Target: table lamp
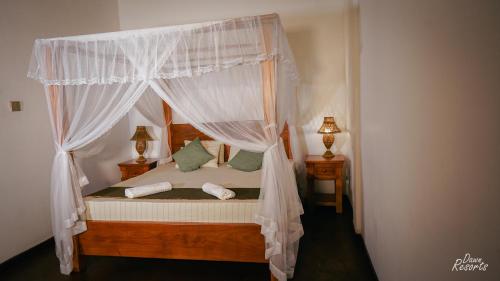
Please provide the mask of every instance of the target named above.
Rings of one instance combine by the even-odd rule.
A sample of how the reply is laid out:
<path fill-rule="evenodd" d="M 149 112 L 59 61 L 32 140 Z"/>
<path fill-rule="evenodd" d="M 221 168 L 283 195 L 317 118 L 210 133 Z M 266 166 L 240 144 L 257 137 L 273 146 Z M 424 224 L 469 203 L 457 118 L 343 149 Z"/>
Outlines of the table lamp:
<path fill-rule="evenodd" d="M 323 141 L 325 146 L 327 150 L 326 151 L 322 156 L 327 159 L 332 158 L 335 156 L 331 151 L 330 149 L 334 142 L 335 138 L 334 134 L 342 131 L 337 127 L 336 121 L 335 123 L 334 117 L 324 117 L 324 119 L 323 123 L 321 127 L 318 131 L 319 134 L 323 134 Z"/>
<path fill-rule="evenodd" d="M 149 134 L 147 131 L 145 126 L 137 126 L 135 134 L 134 134 L 130 140 L 132 141 L 136 141 L 136 149 L 139 155 L 138 159 L 136 159 L 137 164 L 138 163 L 145 163 L 147 160 L 143 155 L 147 148 L 147 141 L 153 140 L 153 139 Z"/>

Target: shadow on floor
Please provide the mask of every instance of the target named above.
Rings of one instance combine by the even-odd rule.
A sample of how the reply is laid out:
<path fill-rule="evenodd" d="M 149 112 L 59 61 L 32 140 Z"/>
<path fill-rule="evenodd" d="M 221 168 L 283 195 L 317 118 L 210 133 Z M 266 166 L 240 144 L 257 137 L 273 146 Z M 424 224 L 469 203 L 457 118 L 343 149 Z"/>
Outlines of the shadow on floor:
<path fill-rule="evenodd" d="M 42 280 L 90 280 L 95 281 L 104 280 L 108 281 L 115 280 L 125 281 L 130 280 L 152 281 L 156 280 L 179 281 L 248 281 L 269 280 L 268 265 L 256 264 L 223 262 L 189 261 L 133 258 L 101 257 L 85 257 L 85 271 L 65 276 L 59 273 L 58 261 L 55 255 L 53 242 L 50 240 L 0 265 L 0 281 L 27 280 L 33 281 Z M 334 281 L 377 280 L 360 236 L 355 234 L 352 223 L 352 210 L 346 203 L 344 213 L 340 215 L 336 214 L 334 208 L 317 207 L 314 212 L 306 212 L 302 219 L 306 235 L 300 241 L 299 255 L 296 267 L 294 281 Z"/>

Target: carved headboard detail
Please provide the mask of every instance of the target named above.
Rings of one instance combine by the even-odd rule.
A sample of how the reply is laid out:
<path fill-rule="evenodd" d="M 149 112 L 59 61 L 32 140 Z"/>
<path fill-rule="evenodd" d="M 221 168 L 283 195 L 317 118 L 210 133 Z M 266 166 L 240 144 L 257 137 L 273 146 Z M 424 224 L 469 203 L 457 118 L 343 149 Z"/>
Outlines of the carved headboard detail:
<path fill-rule="evenodd" d="M 171 123 L 167 128 L 168 134 L 168 142 L 170 149 L 171 147 L 172 154 L 176 152 L 181 149 L 184 145 L 184 140 L 192 140 L 198 137 L 202 140 L 213 140 L 213 138 L 207 136 L 189 124 L 175 124 Z M 289 159 L 292 159 L 288 126 L 286 123 L 283 130 L 281 134 L 284 144 L 287 155 Z M 171 120 L 172 112 L 170 106 L 163 101 L 164 114 L 167 121 Z M 225 161 L 228 161 L 229 155 L 230 146 L 225 144 Z"/>

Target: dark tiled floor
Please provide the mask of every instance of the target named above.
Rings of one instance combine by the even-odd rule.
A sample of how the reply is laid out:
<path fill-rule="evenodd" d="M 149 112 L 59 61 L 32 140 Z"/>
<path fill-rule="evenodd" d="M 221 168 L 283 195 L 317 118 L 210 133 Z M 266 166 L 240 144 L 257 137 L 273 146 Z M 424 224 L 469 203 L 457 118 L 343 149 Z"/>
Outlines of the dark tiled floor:
<path fill-rule="evenodd" d="M 55 256 L 52 242 L 46 242 L 23 254 L 0 265 L 0 280 L 27 280 L 31 281 L 42 280 L 119 280 L 123 281 L 132 280 L 151 281 L 155 280 L 178 281 L 192 281 L 197 280 L 212 281 L 242 281 L 269 280 L 268 265 L 219 262 L 186 261 L 104 257 L 86 257 L 86 267 L 85 271 L 66 276 L 60 274 L 57 258 Z M 346 206 L 344 213 L 340 215 L 336 214 L 334 208 L 316 208 L 314 214 L 307 212 L 303 219 L 305 234 L 301 241 L 298 260 L 295 273 L 294 281 L 361 280 L 365 281 L 377 280 L 363 245 L 361 237 L 354 234 L 352 223 L 352 212 L 350 206 Z"/>

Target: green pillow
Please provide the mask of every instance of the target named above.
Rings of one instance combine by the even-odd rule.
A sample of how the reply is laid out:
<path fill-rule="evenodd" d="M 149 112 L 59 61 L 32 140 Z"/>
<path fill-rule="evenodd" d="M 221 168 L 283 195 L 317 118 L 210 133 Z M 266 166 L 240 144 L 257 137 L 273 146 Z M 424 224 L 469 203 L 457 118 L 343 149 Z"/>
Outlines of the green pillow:
<path fill-rule="evenodd" d="M 182 149 L 173 154 L 172 156 L 175 161 L 178 165 L 180 170 L 184 172 L 193 171 L 198 169 L 204 164 L 215 157 L 208 152 L 201 144 L 200 138 L 196 138 L 196 139 L 188 144 Z"/>
<path fill-rule="evenodd" d="M 248 172 L 255 171 L 260 169 L 262 165 L 263 153 L 259 153 L 251 152 L 243 150 L 239 150 L 239 152 L 227 163 L 232 166 L 231 167 L 236 169 L 239 170 Z"/>

